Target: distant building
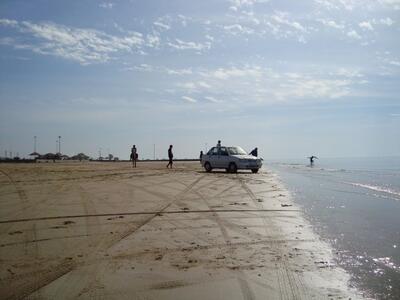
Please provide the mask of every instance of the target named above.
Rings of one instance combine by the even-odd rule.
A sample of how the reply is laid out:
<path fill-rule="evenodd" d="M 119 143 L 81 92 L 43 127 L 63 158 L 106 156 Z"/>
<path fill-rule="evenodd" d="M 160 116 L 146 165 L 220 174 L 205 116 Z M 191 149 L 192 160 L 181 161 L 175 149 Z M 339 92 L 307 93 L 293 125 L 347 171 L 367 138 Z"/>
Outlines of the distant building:
<path fill-rule="evenodd" d="M 28 155 L 30 156 L 34 159 L 36 159 L 40 157 L 40 154 L 39 153 L 35 151 L 36 152 L 34 152 Z"/>
<path fill-rule="evenodd" d="M 36 158 L 38 159 L 51 160 L 57 160 L 61 159 L 60 155 L 52 153 L 47 153 L 43 155 L 38 155 L 40 156 Z"/>

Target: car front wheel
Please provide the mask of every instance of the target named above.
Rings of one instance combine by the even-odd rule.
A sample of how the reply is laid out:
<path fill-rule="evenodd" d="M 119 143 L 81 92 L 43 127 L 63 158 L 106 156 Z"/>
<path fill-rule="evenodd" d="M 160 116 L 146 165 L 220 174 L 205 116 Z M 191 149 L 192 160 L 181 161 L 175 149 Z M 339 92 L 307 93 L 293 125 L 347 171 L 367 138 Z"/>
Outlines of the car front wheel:
<path fill-rule="evenodd" d="M 228 171 L 231 173 L 235 173 L 237 172 L 237 168 L 236 164 L 232 162 L 232 163 L 229 164 Z"/>
<path fill-rule="evenodd" d="M 206 171 L 207 172 L 211 172 L 212 170 L 212 168 L 209 162 L 206 162 L 204 165 L 204 167 Z"/>
<path fill-rule="evenodd" d="M 251 169 L 252 173 L 258 173 L 259 169 L 252 169 L 252 171 Z"/>

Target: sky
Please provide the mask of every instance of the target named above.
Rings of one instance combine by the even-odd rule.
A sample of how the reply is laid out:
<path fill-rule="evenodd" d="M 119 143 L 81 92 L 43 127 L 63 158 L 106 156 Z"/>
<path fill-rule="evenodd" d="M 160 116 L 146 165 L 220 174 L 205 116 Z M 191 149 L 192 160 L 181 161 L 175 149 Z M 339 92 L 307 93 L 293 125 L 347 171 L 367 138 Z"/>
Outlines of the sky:
<path fill-rule="evenodd" d="M 93 157 L 110 153 L 127 160 L 132 145 L 136 144 L 140 158 L 154 158 L 165 158 L 169 144 L 174 144 L 175 158 L 198 157 L 200 150 L 207 150 L 221 140 L 223 145 L 238 145 L 248 151 L 257 146 L 262 158 L 295 158 L 316 155 L 320 157 L 400 156 L 400 0 L 206 0 L 198 1 L 176 0 L 117 1 L 1 0 L 0 5 L 0 156 L 11 151 L 23 157 L 33 152 L 34 136 L 37 136 L 37 151 L 41 153 L 56 152 L 57 140 L 61 135 L 61 152 L 70 155 L 83 152 Z"/>

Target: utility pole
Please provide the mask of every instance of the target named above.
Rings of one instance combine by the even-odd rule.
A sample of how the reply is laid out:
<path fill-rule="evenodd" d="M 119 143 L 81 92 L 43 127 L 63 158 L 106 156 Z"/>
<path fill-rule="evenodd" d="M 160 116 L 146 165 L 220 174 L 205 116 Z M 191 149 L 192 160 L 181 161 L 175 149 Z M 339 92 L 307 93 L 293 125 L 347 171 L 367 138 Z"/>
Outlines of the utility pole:
<path fill-rule="evenodd" d="M 37 136 L 34 136 L 34 152 L 35 154 L 37 150 L 37 146 L 36 148 L 37 144 Z"/>
<path fill-rule="evenodd" d="M 58 139 L 59 151 L 58 151 L 61 155 L 61 136 L 58 136 Z"/>
<path fill-rule="evenodd" d="M 156 148 L 154 147 L 156 147 L 154 143 L 153 146 L 153 160 L 156 160 Z"/>

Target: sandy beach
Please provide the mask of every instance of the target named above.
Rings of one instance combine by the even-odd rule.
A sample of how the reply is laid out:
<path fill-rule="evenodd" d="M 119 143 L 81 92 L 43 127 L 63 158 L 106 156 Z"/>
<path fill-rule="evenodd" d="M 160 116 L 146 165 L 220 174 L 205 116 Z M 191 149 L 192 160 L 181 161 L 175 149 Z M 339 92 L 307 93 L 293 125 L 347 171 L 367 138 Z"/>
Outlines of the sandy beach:
<path fill-rule="evenodd" d="M 0 164 L 0 298 L 6 299 L 259 299 L 356 299 L 361 297 L 348 286 L 349 276 L 334 263 L 334 254 L 328 245 L 319 239 L 276 175 L 267 170 L 256 174 L 245 172 L 230 174 L 222 172 L 205 173 L 198 162 L 177 162 L 175 169 L 167 170 L 164 163 L 140 162 L 134 170 L 129 163 L 76 162 L 77 163 Z"/>

